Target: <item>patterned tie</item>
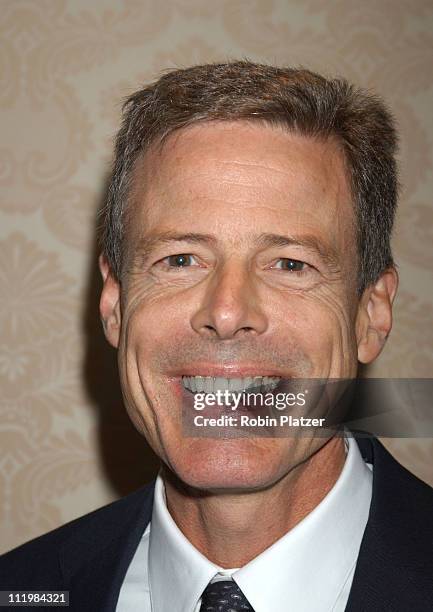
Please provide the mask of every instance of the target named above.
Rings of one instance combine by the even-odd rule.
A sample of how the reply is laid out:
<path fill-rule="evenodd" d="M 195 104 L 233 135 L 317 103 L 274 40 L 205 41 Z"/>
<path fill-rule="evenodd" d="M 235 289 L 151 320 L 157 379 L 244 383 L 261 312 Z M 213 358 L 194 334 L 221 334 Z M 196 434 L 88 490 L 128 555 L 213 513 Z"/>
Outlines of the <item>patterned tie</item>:
<path fill-rule="evenodd" d="M 245 596 L 236 583 L 232 580 L 223 580 L 208 584 L 202 596 L 202 600 L 200 612 L 254 612 L 254 611 Z"/>

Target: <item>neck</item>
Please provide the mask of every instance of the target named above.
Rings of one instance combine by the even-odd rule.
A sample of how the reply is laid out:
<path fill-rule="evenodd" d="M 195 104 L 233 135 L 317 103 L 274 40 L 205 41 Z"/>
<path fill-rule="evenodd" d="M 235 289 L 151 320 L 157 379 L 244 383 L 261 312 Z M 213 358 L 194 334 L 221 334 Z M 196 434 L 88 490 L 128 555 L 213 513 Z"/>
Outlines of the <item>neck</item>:
<path fill-rule="evenodd" d="M 323 499 L 335 484 L 341 472 L 345 460 L 344 439 L 335 437 L 330 440 L 306 462 L 294 468 L 273 486 L 261 491 L 198 495 L 183 483 L 178 480 L 174 474 L 165 468 L 163 472 L 168 510 L 179 528 L 191 543 L 212 562 L 223 568 L 236 568 L 241 567 L 253 559 L 289 531 L 312 511 Z"/>

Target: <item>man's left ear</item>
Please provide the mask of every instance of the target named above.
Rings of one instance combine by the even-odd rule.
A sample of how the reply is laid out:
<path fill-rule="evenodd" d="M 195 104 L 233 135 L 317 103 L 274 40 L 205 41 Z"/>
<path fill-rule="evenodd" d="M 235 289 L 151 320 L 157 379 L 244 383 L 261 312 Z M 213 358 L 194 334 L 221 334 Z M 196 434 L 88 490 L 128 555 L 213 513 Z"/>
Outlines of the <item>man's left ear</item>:
<path fill-rule="evenodd" d="M 376 282 L 365 289 L 359 304 L 356 322 L 356 331 L 358 350 L 358 361 L 364 364 L 368 364 L 374 361 L 382 350 L 392 326 L 392 306 L 398 285 L 398 273 L 393 266 L 384 271 Z"/>

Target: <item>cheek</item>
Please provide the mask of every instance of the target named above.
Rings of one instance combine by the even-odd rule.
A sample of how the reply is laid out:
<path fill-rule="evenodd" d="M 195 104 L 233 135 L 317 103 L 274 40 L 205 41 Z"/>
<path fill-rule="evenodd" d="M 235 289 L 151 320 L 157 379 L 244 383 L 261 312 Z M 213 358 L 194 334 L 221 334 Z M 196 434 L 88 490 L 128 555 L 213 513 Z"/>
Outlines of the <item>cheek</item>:
<path fill-rule="evenodd" d="M 123 318 L 123 330 L 122 345 L 127 357 L 128 367 L 131 372 L 135 367 L 138 371 L 137 375 L 146 380 L 146 386 L 150 389 L 160 386 L 161 375 L 167 376 L 177 362 L 179 347 L 183 345 L 190 329 L 189 322 L 190 305 L 187 301 L 173 295 L 156 295 L 155 291 L 149 292 L 142 291 L 130 299 Z"/>
<path fill-rule="evenodd" d="M 322 324 L 324 331 L 328 339 L 328 350 L 331 366 L 330 377 L 351 377 L 356 374 L 357 362 L 357 348 L 355 332 L 355 326 L 350 307 L 340 299 L 333 299 L 333 296 L 327 296 L 327 298 L 322 300 L 322 305 L 323 315 Z"/>
<path fill-rule="evenodd" d="M 281 317 L 281 321 L 290 321 L 289 333 L 295 333 L 305 352 L 314 360 L 314 356 L 323 357 L 327 355 L 330 359 L 344 355 L 348 351 L 352 355 L 355 342 L 354 327 L 351 312 L 345 300 L 330 291 L 324 291 L 313 294 L 306 293 L 290 297 L 285 304 L 285 315 Z"/>

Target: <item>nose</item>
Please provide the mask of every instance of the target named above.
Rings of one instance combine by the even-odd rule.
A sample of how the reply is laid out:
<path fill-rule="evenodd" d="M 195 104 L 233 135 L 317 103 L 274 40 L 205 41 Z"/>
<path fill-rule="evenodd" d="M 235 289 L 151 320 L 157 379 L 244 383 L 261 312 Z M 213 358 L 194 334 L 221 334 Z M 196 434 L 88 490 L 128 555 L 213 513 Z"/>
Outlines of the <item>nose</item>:
<path fill-rule="evenodd" d="M 266 331 L 268 324 L 268 320 L 261 306 L 254 284 L 254 280 L 248 270 L 244 269 L 239 262 L 227 262 L 223 269 L 216 273 L 210 281 L 199 307 L 192 317 L 191 324 L 194 330 L 202 336 L 218 338 L 224 340 L 241 337 L 246 334 L 259 335 Z"/>

